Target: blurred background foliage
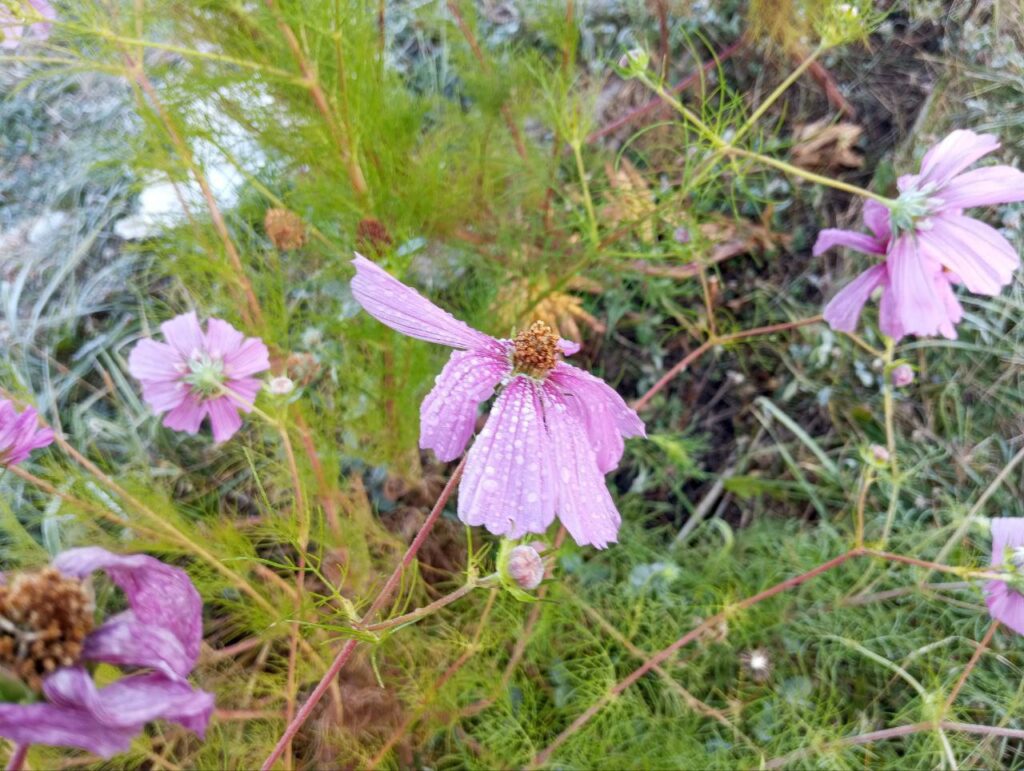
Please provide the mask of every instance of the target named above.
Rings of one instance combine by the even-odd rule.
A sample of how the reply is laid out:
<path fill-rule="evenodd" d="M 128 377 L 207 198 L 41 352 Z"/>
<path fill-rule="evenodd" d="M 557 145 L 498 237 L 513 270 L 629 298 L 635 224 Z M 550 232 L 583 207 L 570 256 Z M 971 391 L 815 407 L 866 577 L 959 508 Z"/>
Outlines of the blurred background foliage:
<path fill-rule="evenodd" d="M 577 359 L 633 400 L 709 335 L 810 318 L 862 265 L 858 254 L 809 255 L 818 229 L 858 223 L 860 201 L 742 163 L 709 164 L 714 150 L 614 66 L 628 48 L 650 50 L 653 69 L 710 125 L 727 136 L 819 45 L 823 22 L 847 11 L 831 1 L 515 0 L 110 2 L 58 3 L 59 20 L 49 41 L 0 54 L 0 335 L 3 389 L 33 401 L 95 468 L 51 451 L 33 464 L 64 498 L 5 475 L 0 482 L 4 565 L 36 564 L 67 545 L 96 542 L 157 553 L 188 568 L 207 601 L 207 643 L 197 681 L 217 693 L 219 709 L 205 744 L 175 728 L 156 726 L 112 766 L 254 768 L 281 734 L 289 696 L 289 621 L 302 619 L 296 696 L 301 702 L 351 629 L 350 608 L 364 609 L 433 505 L 451 469 L 417 450 L 418 407 L 447 353 L 393 333 L 362 314 L 347 288 L 352 252 L 359 249 L 471 324 L 502 337 L 539 316 L 584 345 Z M 884 441 L 883 361 L 866 350 L 883 346 L 870 313 L 859 344 L 818 323 L 709 350 L 643 411 L 651 441 L 633 441 L 610 482 L 625 518 L 620 544 L 603 553 L 562 545 L 541 602 L 527 605 L 497 591 L 480 591 L 431 618 L 365 645 L 294 744 L 298 767 L 521 767 L 640 662 L 728 604 L 840 554 L 852 543 L 854 508 L 862 488 L 869 540 L 891 523 L 890 550 L 961 565 L 986 564 L 988 537 L 967 527 L 966 515 L 1021 447 L 1024 289 L 1018 281 L 999 298 L 963 297 L 967 315 L 959 340 L 905 340 L 896 353 L 916 367 L 917 381 L 895 395 L 899 479 L 868 448 Z M 907 566 L 857 562 L 733 616 L 613 701 L 550 758 L 555 768 L 737 768 L 780 759 L 792 767 L 1020 767 L 1020 740 L 928 731 L 854 748 L 842 738 L 933 719 L 989 626 L 979 586 Z M 1009 162 L 1024 137 L 1023 17 L 1016 2 L 912 2 L 852 4 L 863 11 L 865 38 L 829 48 L 775 103 L 744 141 L 756 150 L 886 193 L 929 144 L 955 126 L 999 133 Z M 124 366 L 132 344 L 167 318 L 194 307 L 263 337 L 297 391 L 260 404 L 286 426 L 299 458 L 299 497 L 277 433 L 255 420 L 225 446 L 167 431 L 149 414 Z M 1022 728 L 1021 642 L 1000 630 L 945 716 L 952 720 Z M 389 614 L 398 615 L 460 585 L 470 557 L 492 569 L 491 537 L 467 531 L 446 511 Z M 1024 484 L 1018 467 L 984 499 L 984 516 L 1024 516 Z M 304 595 L 296 600 L 293 577 L 303 536 L 292 510 L 308 504 L 312 527 Z M 1021 206 L 1010 206 L 990 220 L 1020 244 Z M 37 748 L 31 758 L 40 768 L 80 759 Z"/>

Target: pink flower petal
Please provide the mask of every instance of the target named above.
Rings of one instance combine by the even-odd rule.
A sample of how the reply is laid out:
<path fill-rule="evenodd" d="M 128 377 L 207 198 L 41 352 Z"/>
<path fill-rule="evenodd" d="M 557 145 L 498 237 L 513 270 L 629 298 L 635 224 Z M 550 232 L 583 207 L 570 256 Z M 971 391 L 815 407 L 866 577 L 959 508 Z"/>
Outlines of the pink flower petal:
<path fill-rule="evenodd" d="M 899 319 L 898 310 L 894 301 L 895 295 L 891 290 L 883 289 L 879 304 L 879 327 L 882 332 L 893 340 L 898 341 L 903 338 L 906 334 Z"/>
<path fill-rule="evenodd" d="M 44 692 L 48 700 L 55 705 L 83 710 L 103 726 L 139 731 L 148 722 L 159 719 L 177 722 L 202 737 L 214 709 L 213 695 L 193 688 L 186 682 L 170 680 L 156 673 L 124 677 L 101 689 L 97 689 L 89 673 L 80 667 L 68 667 L 57 670 L 44 680 Z"/>
<path fill-rule="evenodd" d="M 569 364 L 559 362 L 548 380 L 565 390 L 564 396 L 574 401 L 583 421 L 597 460 L 599 471 L 607 473 L 617 467 L 624 448 L 624 437 L 646 436 L 644 425 L 634 410 L 629 407 L 618 393 L 602 380 Z"/>
<path fill-rule="evenodd" d="M 212 432 L 215 443 L 221 443 L 231 438 L 241 427 L 242 421 L 237 404 L 230 398 L 225 396 L 209 400 L 205 404 L 210 420 Z"/>
<path fill-rule="evenodd" d="M 216 318 L 208 318 L 206 332 L 204 336 L 203 350 L 213 358 L 223 359 L 237 351 L 241 346 L 245 338 L 244 334 L 224 320 Z"/>
<path fill-rule="evenodd" d="M 265 344 L 258 338 L 247 338 L 242 344 L 232 351 L 228 352 L 224 357 L 225 373 L 231 379 L 246 377 L 268 370 L 270 366 L 269 353 Z"/>
<path fill-rule="evenodd" d="M 999 148 L 998 138 L 992 135 L 975 133 L 969 130 L 955 130 L 926 153 L 922 160 L 921 171 L 918 182 L 919 186 L 928 183 L 942 185 L 985 155 Z"/>
<path fill-rule="evenodd" d="M 190 393 L 186 393 L 182 401 L 174 408 L 165 415 L 163 425 L 174 430 L 186 432 L 190 434 L 197 434 L 203 419 L 207 413 L 207 404 L 198 401 L 196 397 Z"/>
<path fill-rule="evenodd" d="M 174 632 L 158 624 L 147 623 L 138 619 L 132 611 L 126 611 L 106 620 L 99 628 L 92 631 L 85 639 L 82 654 L 83 661 L 103 662 L 120 666 L 142 667 L 156 670 L 168 678 L 185 680 L 192 669 L 195 662 Z"/>
<path fill-rule="evenodd" d="M 936 270 L 925 267 L 931 263 L 920 255 L 911 234 L 896 239 L 891 246 L 887 263 L 890 281 L 888 291 L 892 293 L 892 299 L 900 327 L 907 333 L 926 337 L 948 332 L 950 324 L 947 301 L 937 294 Z"/>
<path fill-rule="evenodd" d="M 83 578 L 100 569 L 124 592 L 133 615 L 143 624 L 160 627 L 171 632 L 179 639 L 186 654 L 194 664 L 198 656 L 202 637 L 202 600 L 185 571 L 144 554 L 118 555 L 99 547 L 82 547 L 61 552 L 52 562 L 53 567 L 68 576 Z"/>
<path fill-rule="evenodd" d="M 1015 248 L 994 228 L 976 219 L 956 214 L 946 213 L 940 216 L 943 223 L 960 229 L 962 237 L 974 242 L 976 250 L 983 255 L 988 262 L 995 266 L 1005 283 L 1010 283 L 1014 272 L 1020 267 L 1021 261 Z M 939 221 L 940 217 L 934 217 L 932 222 Z"/>
<path fill-rule="evenodd" d="M 578 545 L 592 545 L 599 550 L 616 541 L 621 517 L 609 493 L 583 422 L 574 405 L 567 400 L 552 383 L 542 385 L 542 399 L 545 419 L 551 444 L 551 452 L 548 462 L 555 477 L 557 498 L 556 514 Z"/>
<path fill-rule="evenodd" d="M 158 414 L 172 410 L 180 405 L 189 395 L 189 388 L 184 382 L 180 381 L 142 381 L 141 388 L 143 399 L 153 412 Z"/>
<path fill-rule="evenodd" d="M 569 340 L 563 338 L 559 338 L 558 345 L 561 351 L 564 356 L 571 356 L 579 352 L 581 345 L 577 342 Z"/>
<path fill-rule="evenodd" d="M 1013 267 L 1007 265 L 1006 255 L 996 252 L 994 261 L 989 256 L 994 250 L 986 248 L 985 240 L 974 233 L 974 228 L 964 225 L 976 221 L 960 216 L 949 217 L 934 217 L 931 221 L 931 228 L 918 232 L 918 245 L 921 252 L 955 273 L 969 291 L 992 296 L 998 295 L 1004 286 L 1012 281 Z M 1017 256 L 1011 251 L 1012 258 Z M 1003 239 L 996 233 L 997 239 Z"/>
<path fill-rule="evenodd" d="M 834 330 L 851 333 L 855 330 L 863 307 L 875 289 L 888 282 L 886 264 L 879 264 L 869 268 L 848 284 L 825 306 L 824 319 Z"/>
<path fill-rule="evenodd" d="M 231 398 L 232 403 L 240 410 L 247 413 L 251 412 L 254 403 L 259 392 L 263 386 L 263 382 L 256 378 L 242 378 L 235 380 L 231 380 L 226 383 L 226 387 L 238 398 Z"/>
<path fill-rule="evenodd" d="M 149 382 L 162 382 L 179 380 L 182 376 L 185 364 L 184 357 L 170 345 L 146 338 L 139 341 L 131 351 L 128 362 L 128 368 L 131 375 L 144 383 Z"/>
<path fill-rule="evenodd" d="M 544 533 L 554 518 L 556 495 L 549 443 L 536 382 L 524 375 L 513 379 L 497 399 L 486 424 L 468 454 L 466 467 L 459 487 L 458 512 L 460 519 L 470 525 L 482 525 L 493 534 L 516 538 L 528 533 Z"/>
<path fill-rule="evenodd" d="M 358 254 L 352 262 L 356 269 L 356 276 L 352 279 L 351 288 L 356 299 L 370 315 L 391 328 L 411 337 L 456 348 L 483 351 L 496 349 L 497 341 L 457 319 L 425 298 L 412 288 L 403 284 L 366 258 Z"/>
<path fill-rule="evenodd" d="M 137 732 L 136 728 L 120 728 L 103 725 L 84 710 L 57 706 L 45 703 L 20 704 L 0 703 L 0 736 L 18 744 L 34 744 L 78 748 L 106 758 L 130 749 L 132 739 Z"/>
<path fill-rule="evenodd" d="M 863 206 L 863 218 L 865 223 L 875 235 L 878 242 L 886 246 L 891 237 L 890 213 L 889 208 L 874 199 L 867 199 Z"/>
<path fill-rule="evenodd" d="M 0 463 L 8 466 L 20 463 L 27 459 L 33 451 L 47 446 L 52 443 L 54 435 L 51 429 L 39 427 L 38 414 L 34 408 L 29 405 L 19 414 L 9 400 L 0 400 Z"/>
<path fill-rule="evenodd" d="M 177 316 L 161 324 L 161 329 L 167 342 L 176 350 L 183 359 L 187 360 L 196 352 L 204 349 L 205 339 L 201 329 L 195 312 L 189 312 Z"/>
<path fill-rule="evenodd" d="M 454 351 L 435 381 L 435 385 L 422 402 L 420 410 L 420 448 L 432 449 L 440 461 L 449 461 L 461 455 L 474 429 L 479 405 L 493 395 L 495 387 L 512 367 L 506 358 L 469 351 Z"/>
<path fill-rule="evenodd" d="M 1021 201 L 1024 200 L 1024 172 L 1010 166 L 1000 165 L 972 170 L 959 175 L 948 182 L 936 196 L 943 202 L 943 209 L 960 209 Z"/>
<path fill-rule="evenodd" d="M 839 229 L 826 229 L 820 231 L 812 251 L 815 257 L 836 246 L 843 246 L 866 253 L 885 254 L 885 243 L 872 236 L 858 232 Z"/>
<path fill-rule="evenodd" d="M 989 581 L 986 586 L 986 602 L 992 617 L 1020 634 L 1024 634 L 1024 596 L 1002 581 Z M 991 566 L 998 569 L 1003 566 L 1007 550 L 1012 551 L 1024 545 L 1024 518 L 997 518 L 991 520 L 992 546 Z"/>

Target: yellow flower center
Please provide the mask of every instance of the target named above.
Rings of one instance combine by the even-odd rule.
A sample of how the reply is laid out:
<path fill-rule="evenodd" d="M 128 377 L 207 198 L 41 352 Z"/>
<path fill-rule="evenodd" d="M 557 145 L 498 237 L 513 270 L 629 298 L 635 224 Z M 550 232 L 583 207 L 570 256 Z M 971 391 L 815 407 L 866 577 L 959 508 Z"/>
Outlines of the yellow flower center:
<path fill-rule="evenodd" d="M 517 372 L 541 379 L 555 367 L 560 349 L 558 345 L 559 338 L 552 328 L 542 321 L 535 321 L 530 327 L 519 332 L 513 341 L 512 365 Z"/>

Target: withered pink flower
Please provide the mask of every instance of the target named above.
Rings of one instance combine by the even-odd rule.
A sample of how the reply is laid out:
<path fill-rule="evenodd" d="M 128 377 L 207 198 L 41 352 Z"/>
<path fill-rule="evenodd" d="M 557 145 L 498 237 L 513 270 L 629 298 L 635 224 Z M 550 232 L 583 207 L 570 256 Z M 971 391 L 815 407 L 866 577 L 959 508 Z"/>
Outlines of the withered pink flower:
<path fill-rule="evenodd" d="M 17 412 L 13 404 L 4 398 L 0 403 L 0 466 L 8 466 L 20 463 L 27 459 L 32 451 L 45 447 L 52 443 L 54 435 L 51 429 L 38 427 L 38 414 L 34 408 L 26 407 L 21 414 Z"/>
<path fill-rule="evenodd" d="M 204 335 L 194 311 L 162 323 L 161 327 L 166 343 L 143 338 L 133 349 L 129 358 L 129 372 L 141 382 L 143 398 L 157 414 L 167 412 L 162 424 L 169 428 L 193 434 L 197 433 L 203 420 L 208 416 L 215 442 L 223 442 L 235 434 L 243 422 L 238 410 L 249 412 L 262 384 L 261 380 L 251 376 L 269 369 L 269 351 L 260 339 L 246 337 L 226 321 L 210 318 Z"/>
<path fill-rule="evenodd" d="M 960 283 L 971 292 L 995 297 L 1010 281 L 1021 260 L 1010 243 L 991 226 L 963 214 L 963 209 L 1024 200 L 1024 172 L 1004 164 L 965 171 L 971 164 L 1000 146 L 996 137 L 958 129 L 925 153 L 919 174 L 902 176 L 898 181 L 899 195 L 892 209 L 870 199 L 864 205 L 864 218 L 872 234 L 833 229 L 822 230 L 814 247 L 815 256 L 836 245 L 886 257 L 885 261 L 868 269 L 837 294 L 824 310 L 825 319 L 834 329 L 852 333 L 864 305 L 874 291 L 881 286 L 880 329 L 897 341 L 905 335 L 957 337 L 955 327 L 964 314 L 951 286 Z"/>
<path fill-rule="evenodd" d="M 198 658 L 202 636 L 202 602 L 186 573 L 146 555 L 117 555 L 95 546 L 64 551 L 44 570 L 0 577 L 0 667 L 44 700 L 0 704 L 0 736 L 17 743 L 74 747 L 107 757 L 130 748 L 131 741 L 148 722 L 158 719 L 174 721 L 202 736 L 214 709 L 213 695 L 192 688 L 187 679 Z M 95 629 L 92 594 L 84 579 L 101 570 L 125 593 L 128 609 L 110 617 Z M 97 687 L 85 666 L 87 662 L 101 662 L 133 671 L 103 687 Z"/>
<path fill-rule="evenodd" d="M 0 49 L 16 49 L 23 39 L 44 40 L 49 36 L 52 29 L 52 20 L 56 18 L 56 11 L 47 0 L 9 0 L 9 5 L 0 3 Z"/>
<path fill-rule="evenodd" d="M 621 517 L 605 485 L 604 475 L 616 467 L 624 450 L 624 437 L 645 436 L 643 422 L 605 382 L 560 360 L 577 351 L 579 346 L 559 338 L 545 323 L 537 322 L 511 340 L 498 340 L 468 326 L 358 254 L 352 291 L 365 310 L 381 322 L 408 336 L 456 348 L 421 406 L 421 448 L 433 450 L 441 461 L 453 460 L 463 452 L 473 432 L 479 405 L 501 388 L 488 419 L 469 452 L 458 496 L 458 515 L 467 524 L 485 526 L 490 532 L 512 538 L 545 531 L 556 515 L 577 543 L 602 548 L 616 540 Z"/>
<path fill-rule="evenodd" d="M 996 568 L 1006 566 L 1018 574 L 1024 566 L 1024 518 L 999 518 L 991 520 L 992 547 L 991 565 Z M 1019 587 L 1015 587 L 1004 581 L 992 580 L 986 584 L 986 602 L 992 617 L 1020 634 L 1024 635 L 1024 600 Z"/>

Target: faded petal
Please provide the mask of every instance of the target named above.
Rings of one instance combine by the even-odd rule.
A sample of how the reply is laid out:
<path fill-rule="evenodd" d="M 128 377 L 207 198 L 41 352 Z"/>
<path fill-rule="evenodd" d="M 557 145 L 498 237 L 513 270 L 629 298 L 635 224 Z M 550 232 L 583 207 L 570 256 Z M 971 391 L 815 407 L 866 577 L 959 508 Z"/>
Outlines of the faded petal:
<path fill-rule="evenodd" d="M 207 405 L 199 400 L 190 392 L 186 392 L 178 405 L 166 414 L 163 421 L 163 425 L 174 430 L 197 434 L 202 422 L 207 413 Z"/>
<path fill-rule="evenodd" d="M 1013 272 L 1017 265 L 1016 254 L 1007 242 L 995 231 L 982 223 L 963 216 L 933 217 L 930 229 L 918 232 L 918 242 L 921 252 L 940 263 L 957 275 L 969 291 L 993 296 L 999 294 L 1002 288 L 1012 280 Z"/>
<path fill-rule="evenodd" d="M 507 359 L 473 351 L 454 351 L 435 381 L 435 385 L 422 402 L 420 410 L 420 448 L 432 449 L 441 461 L 449 461 L 462 454 L 475 426 L 478 405 L 492 396 L 495 388 L 512 367 Z"/>
<path fill-rule="evenodd" d="M 848 284 L 826 305 L 824 312 L 824 318 L 834 330 L 851 333 L 855 330 L 864 305 L 876 288 L 888 281 L 886 264 L 879 264 L 869 268 Z"/>
<path fill-rule="evenodd" d="M 838 229 L 826 229 L 820 231 L 812 251 L 814 256 L 819 256 L 829 249 L 838 246 L 843 246 L 863 252 L 874 254 L 884 254 L 886 244 L 879 239 L 869 235 L 853 231 Z"/>
<path fill-rule="evenodd" d="M 120 666 L 143 667 L 153 669 L 171 679 L 186 679 L 194 665 L 194 660 L 185 649 L 180 639 L 170 630 L 160 625 L 144 623 L 138 619 L 132 611 L 126 611 L 109 619 L 86 637 L 82 652 L 82 660 L 103 662 Z"/>
<path fill-rule="evenodd" d="M 986 603 L 993 618 L 1011 628 L 1019 634 L 1024 634 L 1024 596 L 1002 581 L 989 581 L 986 586 Z M 991 520 L 992 548 L 991 567 L 998 568 L 1003 565 L 1007 550 L 1011 551 L 1024 546 L 1024 518 L 997 518 Z"/>
<path fill-rule="evenodd" d="M 937 294 L 938 286 L 936 280 L 938 271 L 931 268 L 928 261 L 920 254 L 911 236 L 904 236 L 895 240 L 889 252 L 888 265 L 890 283 L 887 291 L 891 293 L 894 310 L 900 326 L 907 335 L 932 336 L 939 333 L 949 336 L 950 321 L 947 300 Z M 948 281 L 945 286 L 948 291 Z"/>
<path fill-rule="evenodd" d="M 997 136 L 986 134 L 978 134 L 970 130 L 955 130 L 928 151 L 922 159 L 921 170 L 918 181 L 919 185 L 927 183 L 944 184 L 985 155 L 999 148 L 999 142 Z"/>
<path fill-rule="evenodd" d="M 411 337 L 456 348 L 482 351 L 495 349 L 496 342 L 493 338 L 472 328 L 428 300 L 412 288 L 405 285 L 358 253 L 352 262 L 356 269 L 356 276 L 352 279 L 351 288 L 356 299 L 370 315 L 391 328 Z"/>
<path fill-rule="evenodd" d="M 145 625 L 158 626 L 173 633 L 180 641 L 186 654 L 194 664 L 198 656 L 202 637 L 202 601 L 190 578 L 184 571 L 144 554 L 121 555 L 112 553 L 100 547 L 84 547 L 64 551 L 53 560 L 52 565 L 64 575 L 83 578 L 95 571 L 102 570 L 125 594 L 135 619 Z"/>
<path fill-rule="evenodd" d="M 194 352 L 203 350 L 205 341 L 196 313 L 192 311 L 178 316 L 162 323 L 160 328 L 167 342 L 177 351 L 181 358 L 186 359 L 190 358 Z"/>
<path fill-rule="evenodd" d="M 948 182 L 936 196 L 943 202 L 943 209 L 960 209 L 1014 202 L 1024 200 L 1024 172 L 1010 166 L 1000 165 L 972 170 L 959 175 Z"/>
<path fill-rule="evenodd" d="M 616 541 L 621 517 L 609 493 L 581 416 L 574 404 L 561 394 L 552 383 L 542 385 L 544 416 L 551 444 L 549 460 L 556 480 L 556 514 L 578 545 L 592 545 L 599 550 Z"/>
<path fill-rule="evenodd" d="M 97 689 L 89 673 L 81 667 L 68 667 L 57 670 L 45 679 L 43 688 L 47 699 L 55 705 L 83 710 L 104 726 L 137 731 L 152 720 L 162 719 L 178 723 L 202 737 L 214 708 L 213 694 L 194 689 L 186 682 L 171 680 L 157 674 L 147 674 L 124 677 L 101 689 Z"/>
<path fill-rule="evenodd" d="M 470 450 L 459 491 L 458 512 L 460 519 L 470 525 L 482 525 L 493 534 L 517 538 L 528 532 L 543 534 L 554 518 L 556 499 L 554 471 L 551 466 L 551 450 L 536 382 L 524 375 L 513 379 L 495 402 L 487 423 Z"/>
<path fill-rule="evenodd" d="M 213 436 L 215 443 L 221 443 L 229 439 L 238 431 L 242 424 L 242 419 L 239 413 L 239 406 L 229 397 L 223 396 L 206 401 L 205 405 L 210 421 Z"/>
<path fill-rule="evenodd" d="M 0 735 L 18 744 L 37 744 L 81 749 L 103 757 L 109 757 L 129 749 L 133 737 L 137 731 L 133 728 L 120 728 L 103 725 L 85 711 L 46 703 L 18 704 L 0 704 Z"/>
<path fill-rule="evenodd" d="M 576 402 L 577 409 L 582 418 L 597 460 L 599 471 L 607 473 L 616 467 L 623 453 L 625 437 L 646 436 L 644 425 L 634 410 L 629 407 L 618 393 L 602 380 L 578 368 L 560 361 L 549 376 L 549 381 L 564 389 L 565 395 Z"/>

